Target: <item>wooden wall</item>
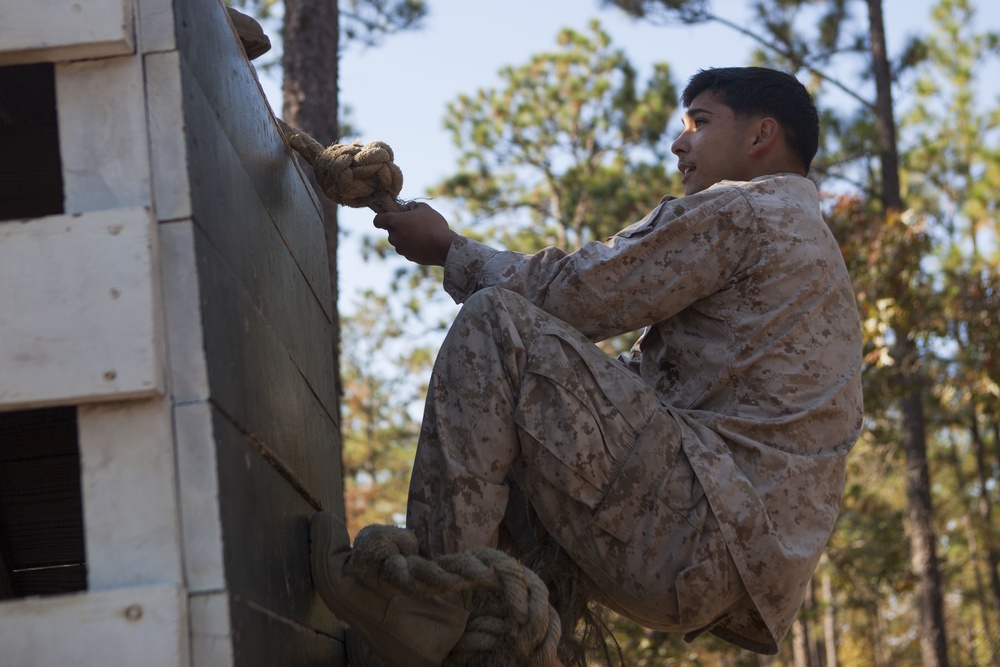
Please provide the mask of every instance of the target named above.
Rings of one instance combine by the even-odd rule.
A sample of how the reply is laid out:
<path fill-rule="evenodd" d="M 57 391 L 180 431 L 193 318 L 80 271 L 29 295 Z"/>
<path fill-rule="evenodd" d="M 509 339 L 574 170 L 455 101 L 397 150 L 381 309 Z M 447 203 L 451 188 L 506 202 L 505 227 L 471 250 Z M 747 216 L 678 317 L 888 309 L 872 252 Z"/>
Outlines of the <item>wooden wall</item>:
<path fill-rule="evenodd" d="M 0 65 L 41 60 L 54 62 L 64 214 L 35 220 L 0 222 L 0 266 L 5 278 L 38 287 L 30 299 L 0 280 L 0 310 L 10 305 L 36 316 L 0 320 L 0 411 L 25 412 L 52 406 L 75 406 L 87 579 L 86 593 L 0 602 L 0 644 L 19 665 L 58 664 L 72 640 L 85 664 L 218 665 L 339 665 L 342 658 L 342 630 L 312 590 L 308 560 L 308 520 L 320 508 L 343 513 L 331 329 L 332 301 L 319 204 L 281 139 L 251 65 L 245 59 L 219 0 L 101 0 L 86 6 L 94 31 L 75 23 L 82 46 L 68 43 L 14 48 L 0 35 Z M 46 296 L 46 275 L 10 258 L 39 257 L 61 237 L 77 238 L 92 239 L 85 252 L 67 241 L 60 286 Z M 60 332 L 50 351 L 65 355 L 47 368 L 64 371 L 46 376 L 44 363 L 4 352 L 17 344 L 35 350 L 51 331 Z M 43 305 L 68 292 L 80 306 L 69 319 Z M 86 616 L 93 632 L 74 631 L 46 646 L 32 639 L 47 633 L 55 638 Z M 152 662 L 133 661 L 143 641 L 163 648 Z M 67 0 L 44 0 L 56 21 Z M 23 379 L 30 372 L 44 379 L 32 384 Z M 4 444 L 0 421 L 0 462 Z"/>
<path fill-rule="evenodd" d="M 319 508 L 343 511 L 336 424 L 337 413 L 330 331 L 332 304 L 318 202 L 291 160 L 249 69 L 226 23 L 218 20 L 219 6 L 194 0 L 177 0 L 177 28 L 192 209 L 191 236 L 196 256 L 209 396 L 201 418 L 211 420 L 215 440 L 223 564 L 238 664 L 284 664 L 320 664 L 329 654 L 335 622 L 313 593 L 308 573 L 308 518 Z"/>

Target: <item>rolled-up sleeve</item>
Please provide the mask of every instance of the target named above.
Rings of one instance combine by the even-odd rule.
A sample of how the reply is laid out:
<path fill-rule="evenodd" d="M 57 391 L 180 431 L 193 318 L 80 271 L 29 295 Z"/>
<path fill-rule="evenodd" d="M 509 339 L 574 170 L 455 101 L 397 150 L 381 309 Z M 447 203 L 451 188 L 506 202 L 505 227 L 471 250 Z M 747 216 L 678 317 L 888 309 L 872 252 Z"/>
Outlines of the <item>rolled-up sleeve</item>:
<path fill-rule="evenodd" d="M 495 286 L 514 291 L 548 312 L 564 320 L 595 341 L 638 329 L 665 319 L 725 286 L 726 282 L 740 270 L 755 235 L 756 219 L 752 209 L 737 187 L 712 188 L 694 196 L 662 202 L 650 215 L 605 241 L 589 243 L 572 254 L 551 246 L 532 255 L 496 249 L 463 237 L 453 243 L 446 262 L 444 286 L 448 294 L 459 304 L 480 288 Z"/>

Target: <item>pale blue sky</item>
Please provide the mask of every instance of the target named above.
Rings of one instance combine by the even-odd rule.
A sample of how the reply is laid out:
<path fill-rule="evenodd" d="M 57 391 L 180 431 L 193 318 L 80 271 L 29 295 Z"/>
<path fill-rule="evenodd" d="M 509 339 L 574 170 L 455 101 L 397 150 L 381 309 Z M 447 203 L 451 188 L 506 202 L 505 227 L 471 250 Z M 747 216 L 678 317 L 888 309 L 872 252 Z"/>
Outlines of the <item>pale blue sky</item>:
<path fill-rule="evenodd" d="M 442 127 L 447 104 L 459 95 L 499 84 L 498 72 L 504 65 L 521 65 L 537 52 L 555 49 L 555 37 L 563 26 L 585 31 L 589 20 L 596 17 L 611 36 L 613 46 L 623 49 L 643 76 L 655 61 L 668 61 L 678 87 L 700 68 L 746 64 L 754 45 L 751 40 L 719 24 L 661 27 L 629 20 L 616 10 L 599 10 L 598 0 L 428 0 L 430 13 L 422 30 L 390 36 L 377 48 L 350 47 L 343 55 L 340 67 L 341 103 L 350 106 L 350 118 L 363 142 L 379 139 L 390 144 L 404 176 L 403 198 L 423 197 L 427 187 L 453 173 L 458 153 Z M 392 270 L 382 262 L 365 264 L 360 261 L 357 236 L 371 232 L 371 211 L 341 208 L 340 223 L 345 235 L 341 245 L 341 307 L 349 310 L 355 292 L 367 286 L 385 293 Z M 895 53 L 902 47 L 905 36 L 924 29 L 934 0 L 883 0 L 890 52 Z M 978 26 L 1000 31 L 1000 1 L 979 0 Z M 738 22 L 748 14 L 746 0 L 714 0 L 713 10 Z M 262 85 L 276 112 L 280 114 L 280 83 L 274 74 L 261 73 Z M 441 201 L 439 207 L 444 213 L 448 206 Z M 853 3 L 861 11 L 864 3 Z"/>

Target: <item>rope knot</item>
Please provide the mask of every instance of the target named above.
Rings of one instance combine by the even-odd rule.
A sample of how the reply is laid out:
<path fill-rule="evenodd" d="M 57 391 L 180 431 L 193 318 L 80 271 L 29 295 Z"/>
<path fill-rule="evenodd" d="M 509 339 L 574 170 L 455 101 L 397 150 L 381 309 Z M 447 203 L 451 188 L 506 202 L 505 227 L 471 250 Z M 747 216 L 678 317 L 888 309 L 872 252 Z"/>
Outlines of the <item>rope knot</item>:
<path fill-rule="evenodd" d="M 394 154 L 389 145 L 381 141 L 374 141 L 363 145 L 359 142 L 348 144 L 333 144 L 325 148 L 306 133 L 290 126 L 278 119 L 279 126 L 292 147 L 312 166 L 321 189 L 334 203 L 356 208 L 367 207 L 376 212 L 396 212 L 404 209 L 398 197 L 403 185 L 402 172 L 394 162 Z"/>
<path fill-rule="evenodd" d="M 548 665 L 555 656 L 561 633 L 560 618 L 549 602 L 548 590 L 536 573 L 509 555 L 492 548 L 444 555 L 430 560 L 419 555 L 417 539 L 411 531 L 391 526 L 370 525 L 359 531 L 354 543 L 351 560 L 356 578 L 375 588 L 390 588 L 423 597 L 470 591 L 472 596 L 465 596 L 470 615 L 465 632 L 445 663 L 449 667 L 459 667 L 464 665 L 515 664 L 537 667 Z"/>

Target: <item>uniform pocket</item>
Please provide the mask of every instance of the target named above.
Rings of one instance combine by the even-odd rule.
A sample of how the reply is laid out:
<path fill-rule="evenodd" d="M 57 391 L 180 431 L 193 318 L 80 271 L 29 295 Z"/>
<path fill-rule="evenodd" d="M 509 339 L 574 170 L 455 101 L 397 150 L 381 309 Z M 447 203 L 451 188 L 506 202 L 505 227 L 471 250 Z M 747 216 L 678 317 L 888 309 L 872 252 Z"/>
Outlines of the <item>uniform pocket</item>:
<path fill-rule="evenodd" d="M 671 522 L 676 521 L 679 514 L 683 518 L 702 501 L 704 493 L 681 446 L 682 431 L 665 408 L 656 411 L 645 427 L 639 433 L 625 459 L 621 461 L 611 479 L 603 500 L 594 517 L 595 524 L 621 541 L 629 541 L 635 532 L 638 524 L 657 525 L 655 517 L 666 511 L 673 515 L 664 520 Z"/>
<path fill-rule="evenodd" d="M 679 572 L 676 578 L 676 585 L 678 608 L 678 622 L 686 632 L 702 630 L 716 623 L 743 593 L 743 588 L 729 554 L 722 535 L 714 519 L 705 523 L 706 527 L 696 553 L 697 562 Z"/>

